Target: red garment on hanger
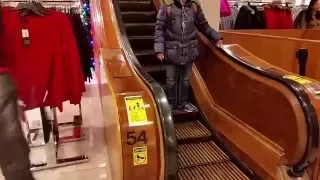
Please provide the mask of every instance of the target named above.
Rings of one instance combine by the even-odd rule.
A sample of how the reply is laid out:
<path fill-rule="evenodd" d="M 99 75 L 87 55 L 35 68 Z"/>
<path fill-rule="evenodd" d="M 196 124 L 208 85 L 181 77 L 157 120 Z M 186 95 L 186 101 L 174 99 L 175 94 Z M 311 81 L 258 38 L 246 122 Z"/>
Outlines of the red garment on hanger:
<path fill-rule="evenodd" d="M 266 24 L 266 28 L 269 29 L 291 29 L 294 27 L 293 20 L 291 14 L 291 12 L 289 11 L 277 8 L 265 8 L 264 11 L 265 18 Z"/>
<path fill-rule="evenodd" d="M 294 22 L 292 16 L 291 11 L 287 11 L 289 10 L 285 11 L 285 17 L 286 27 L 284 28 L 289 29 L 294 29 Z"/>
<path fill-rule="evenodd" d="M 4 55 L 0 61 L 4 61 L 8 68 L 16 84 L 19 97 L 26 105 L 26 109 L 31 109 L 46 106 L 57 107 L 62 111 L 62 102 L 69 100 L 73 104 L 79 104 L 84 90 L 84 78 L 81 67 L 79 55 L 71 24 L 67 16 L 62 13 L 51 10 L 49 15 L 43 16 L 29 15 L 21 18 L 18 11 L 13 11 L 8 7 L 3 8 L 4 32 L 4 37 L 0 42 L 4 47 Z M 22 30 L 27 30 L 30 38 L 30 45 L 24 45 L 22 35 Z"/>
<path fill-rule="evenodd" d="M 264 11 L 265 20 L 266 24 L 266 28 L 269 29 L 277 29 L 279 28 L 278 23 L 277 11 L 273 8 L 265 8 Z"/>

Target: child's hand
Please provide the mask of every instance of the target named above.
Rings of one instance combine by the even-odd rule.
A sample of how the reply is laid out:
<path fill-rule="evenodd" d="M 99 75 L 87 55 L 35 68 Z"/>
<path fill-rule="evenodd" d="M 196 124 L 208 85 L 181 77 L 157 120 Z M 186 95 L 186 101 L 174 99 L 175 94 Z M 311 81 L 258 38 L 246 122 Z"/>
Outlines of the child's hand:
<path fill-rule="evenodd" d="M 222 45 L 222 40 L 220 40 L 216 42 L 216 45 L 219 49 Z"/>
<path fill-rule="evenodd" d="M 163 61 L 164 59 L 164 53 L 157 53 L 156 56 L 160 61 Z"/>

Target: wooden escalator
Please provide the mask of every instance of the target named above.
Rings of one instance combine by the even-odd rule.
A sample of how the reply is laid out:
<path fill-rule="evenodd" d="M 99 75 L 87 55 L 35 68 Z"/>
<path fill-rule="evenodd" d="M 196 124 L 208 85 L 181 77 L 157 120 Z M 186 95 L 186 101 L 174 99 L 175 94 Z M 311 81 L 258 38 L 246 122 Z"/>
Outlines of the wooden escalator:
<path fill-rule="evenodd" d="M 197 108 L 195 107 L 193 112 L 186 112 L 180 109 L 173 111 L 173 115 L 175 124 L 176 137 L 178 142 L 178 158 L 179 166 L 178 177 L 182 180 L 190 180 L 194 179 L 201 180 L 210 180 L 214 179 L 219 180 L 227 179 L 232 180 L 244 180 L 249 179 L 232 161 L 230 157 L 223 152 L 215 142 L 212 137 L 211 131 L 203 124 Z M 119 5 L 122 17 L 123 24 L 129 41 L 135 55 L 142 66 L 151 76 L 161 84 L 165 84 L 166 68 L 165 64 L 155 58 L 155 55 L 153 49 L 155 22 L 157 12 L 153 1 L 131 1 L 119 0 Z"/>
<path fill-rule="evenodd" d="M 319 123 L 317 119 L 319 101 L 303 86 L 282 77 L 290 73 L 264 63 L 261 59 L 257 58 L 239 46 L 232 45 L 219 49 L 215 48 L 211 42 L 199 33 L 200 55 L 193 68 L 191 96 L 191 102 L 194 107 L 193 112 L 186 112 L 181 109 L 171 110 L 164 94 L 166 71 L 165 64 L 156 59 L 153 49 L 154 37 L 154 28 L 158 4 L 158 0 L 93 0 L 93 16 L 96 21 L 95 26 L 95 38 L 98 43 L 98 52 L 105 64 L 112 102 L 117 108 L 113 109 L 114 118 L 108 119 L 108 146 L 112 148 L 110 152 L 110 158 L 114 163 L 111 167 L 114 179 L 125 180 L 145 179 L 152 180 L 228 180 L 261 179 L 285 180 L 299 177 L 303 180 L 312 179 L 305 171 L 314 161 L 319 144 Z M 125 96 L 141 96 L 148 106 L 147 111 L 148 119 L 151 123 L 147 126 L 132 127 L 128 126 L 128 119 L 123 100 Z M 148 147 L 148 162 L 138 167 L 132 163 L 132 149 L 138 146 Z M 133 133 L 145 131 L 147 137 L 144 143 L 140 142 L 133 145 L 127 143 L 128 133 Z"/>

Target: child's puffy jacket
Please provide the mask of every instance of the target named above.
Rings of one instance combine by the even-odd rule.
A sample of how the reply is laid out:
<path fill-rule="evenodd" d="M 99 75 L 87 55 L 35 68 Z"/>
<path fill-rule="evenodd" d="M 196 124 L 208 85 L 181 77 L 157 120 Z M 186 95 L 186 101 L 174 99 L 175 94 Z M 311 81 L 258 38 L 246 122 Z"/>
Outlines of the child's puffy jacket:
<path fill-rule="evenodd" d="M 156 53 L 164 53 L 167 62 L 179 65 L 187 64 L 194 61 L 199 54 L 198 50 L 197 29 L 201 32 L 205 34 L 208 38 L 216 42 L 222 38 L 220 34 L 210 27 L 206 19 L 200 6 L 198 4 L 197 12 L 192 8 L 192 4 L 196 3 L 191 0 L 187 0 L 187 2 L 183 7 L 179 0 L 175 0 L 171 5 L 166 4 L 162 4 L 157 16 L 157 20 L 155 30 L 155 40 L 154 49 Z M 170 5 L 170 13 L 167 12 Z"/>

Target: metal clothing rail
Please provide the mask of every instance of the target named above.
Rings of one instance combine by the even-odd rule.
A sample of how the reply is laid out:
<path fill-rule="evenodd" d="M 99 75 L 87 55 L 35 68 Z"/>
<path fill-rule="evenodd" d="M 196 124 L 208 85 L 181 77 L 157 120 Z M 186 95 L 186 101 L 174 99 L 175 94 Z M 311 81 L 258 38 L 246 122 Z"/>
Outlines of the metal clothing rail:
<path fill-rule="evenodd" d="M 46 1 L 40 1 L 38 2 L 51 3 L 70 3 L 75 2 L 76 3 L 80 1 L 74 0 L 76 1 L 68 0 L 66 1 L 62 0 L 58 0 L 54 1 L 56 0 L 49 1 L 45 0 Z M 5 1 L 1 0 L 0 1 L 1 2 L 9 2 L 7 3 L 14 2 L 27 2 L 29 1 L 23 0 L 3 0 Z"/>
<path fill-rule="evenodd" d="M 251 0 L 228 0 L 228 2 L 232 2 L 243 3 L 259 3 L 274 4 L 293 4 L 292 2 L 288 2 L 274 1 L 267 1 Z"/>

